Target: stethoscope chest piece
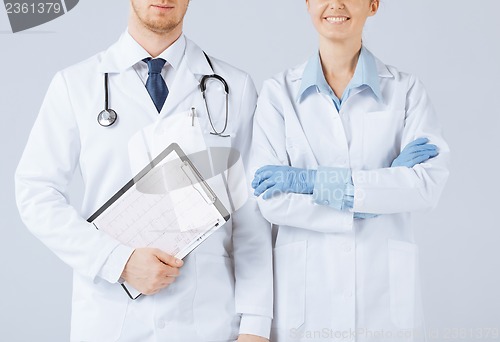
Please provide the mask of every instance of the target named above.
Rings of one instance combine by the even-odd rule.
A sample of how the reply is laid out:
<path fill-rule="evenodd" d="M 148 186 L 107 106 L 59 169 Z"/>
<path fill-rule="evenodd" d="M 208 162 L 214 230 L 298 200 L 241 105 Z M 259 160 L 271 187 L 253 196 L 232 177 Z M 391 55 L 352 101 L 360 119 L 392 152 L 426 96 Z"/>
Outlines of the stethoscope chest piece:
<path fill-rule="evenodd" d="M 112 109 L 104 109 L 104 110 L 100 112 L 97 118 L 98 123 L 102 126 L 104 127 L 108 127 L 115 123 L 117 116 L 116 112 Z"/>

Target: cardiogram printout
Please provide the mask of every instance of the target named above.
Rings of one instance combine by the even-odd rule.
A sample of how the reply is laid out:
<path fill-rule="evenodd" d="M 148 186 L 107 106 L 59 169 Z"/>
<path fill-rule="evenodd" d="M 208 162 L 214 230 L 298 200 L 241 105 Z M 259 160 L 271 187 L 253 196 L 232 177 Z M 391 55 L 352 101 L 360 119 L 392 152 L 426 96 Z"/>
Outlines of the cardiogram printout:
<path fill-rule="evenodd" d="M 201 178 L 194 167 L 176 144 L 172 144 L 164 153 L 154 160 L 153 164 L 148 166 L 149 170 L 144 170 L 114 196 L 89 219 L 98 229 L 104 231 L 124 244 L 134 248 L 141 247 L 150 247 L 159 248 L 168 253 L 182 259 L 214 231 L 225 223 L 229 216 L 215 195 L 208 186 Z"/>

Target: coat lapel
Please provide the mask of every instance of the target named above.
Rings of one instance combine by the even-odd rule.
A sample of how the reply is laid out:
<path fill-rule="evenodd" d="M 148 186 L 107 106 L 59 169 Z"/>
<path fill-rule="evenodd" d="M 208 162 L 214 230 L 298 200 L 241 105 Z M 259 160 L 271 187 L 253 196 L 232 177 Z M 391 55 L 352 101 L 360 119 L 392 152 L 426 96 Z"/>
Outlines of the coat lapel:
<path fill-rule="evenodd" d="M 102 54 L 101 62 L 98 67 L 98 71 L 102 73 L 109 73 L 110 82 L 109 91 L 110 101 L 112 102 L 114 98 L 133 102 L 138 104 L 138 108 L 143 108 L 140 113 L 133 113 L 133 115 L 147 115 L 155 120 L 158 116 L 156 108 L 147 90 L 132 66 L 137 62 L 149 54 L 136 43 L 128 33 L 124 33 L 117 42 Z M 134 108 L 129 105 L 128 108 Z"/>
<path fill-rule="evenodd" d="M 169 95 L 161 112 L 159 117 L 164 117 L 174 112 L 179 111 L 178 106 L 188 99 L 192 99 L 196 92 L 200 92 L 199 86 L 201 79 L 204 75 L 213 74 L 212 70 L 206 59 L 202 49 L 188 39 L 186 37 L 186 48 L 184 56 L 178 70 L 173 84 L 169 90 Z M 199 98 L 202 99 L 201 93 L 199 93 Z M 190 108 L 182 108 L 182 110 L 188 109 Z"/>

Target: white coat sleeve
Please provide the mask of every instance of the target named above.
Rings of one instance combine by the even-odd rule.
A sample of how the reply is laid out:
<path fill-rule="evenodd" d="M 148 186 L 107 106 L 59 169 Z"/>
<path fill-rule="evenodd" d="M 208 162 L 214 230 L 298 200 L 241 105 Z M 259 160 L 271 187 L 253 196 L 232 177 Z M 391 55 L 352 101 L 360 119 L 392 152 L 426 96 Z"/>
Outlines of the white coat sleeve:
<path fill-rule="evenodd" d="M 241 313 L 240 334 L 249 334 L 269 338 L 270 332 L 273 307 L 272 239 L 270 224 L 263 218 L 258 209 L 256 201 L 249 193 L 249 200 L 232 215 L 233 225 L 233 252 L 235 272 L 235 294 L 236 312 Z M 233 147 L 240 152 L 245 167 L 248 167 L 248 157 L 251 141 L 252 132 L 251 127 L 256 104 L 256 91 L 251 79 L 247 77 L 241 99 L 238 119 L 238 127 Z M 248 180 L 240 180 L 245 181 L 249 184 Z"/>
<path fill-rule="evenodd" d="M 21 217 L 28 229 L 62 260 L 77 272 L 93 279 L 100 273 L 101 277 L 111 282 L 117 281 L 132 251 L 96 228 L 85 220 L 68 202 L 67 188 L 78 164 L 80 147 L 79 131 L 74 116 L 65 80 L 62 74 L 57 73 L 49 88 L 31 133 L 15 174 L 15 186 L 17 203 Z M 102 272 L 103 267 L 114 252 L 114 257 L 112 261 L 115 266 Z"/>
<path fill-rule="evenodd" d="M 359 170 L 351 172 L 355 188 L 354 203 L 354 212 L 381 214 L 399 213 L 430 209 L 436 206 L 449 174 L 448 167 L 450 156 L 450 151 L 448 145 L 443 138 L 437 116 L 422 83 L 411 76 L 409 83 L 406 101 L 406 111 L 404 129 L 401 139 L 400 151 L 409 143 L 420 137 L 427 137 L 430 143 L 437 145 L 439 155 L 411 168 L 404 167 L 384 168 L 372 170 Z"/>
<path fill-rule="evenodd" d="M 280 96 L 294 96 L 285 94 L 286 90 L 276 80 L 268 80 L 264 84 L 260 95 L 254 120 L 254 127 L 250 170 L 252 175 L 260 167 L 267 165 L 291 165 L 286 151 L 286 122 L 283 107 L 280 102 Z M 314 203 L 313 195 L 288 193 L 275 196 L 267 200 L 263 200 L 262 196 L 258 197 L 258 205 L 264 217 L 273 224 L 290 226 L 327 233 L 352 231 L 353 221 L 353 213 L 348 211 L 341 211 L 325 206 Z"/>

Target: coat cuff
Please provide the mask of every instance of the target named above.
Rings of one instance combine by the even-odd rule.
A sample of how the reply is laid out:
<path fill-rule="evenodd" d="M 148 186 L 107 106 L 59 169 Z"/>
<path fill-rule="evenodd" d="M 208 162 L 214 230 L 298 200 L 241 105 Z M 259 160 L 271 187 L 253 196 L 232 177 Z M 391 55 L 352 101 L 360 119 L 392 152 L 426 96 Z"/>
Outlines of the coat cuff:
<path fill-rule="evenodd" d="M 346 210 L 353 207 L 350 200 L 354 194 L 354 188 L 352 185 L 351 170 L 347 168 L 320 167 L 319 166 L 317 171 L 313 193 L 313 198 L 315 203 L 321 205 L 328 206 L 338 210 Z"/>
<path fill-rule="evenodd" d="M 99 277 L 111 283 L 117 283 L 134 249 L 128 246 L 120 244 L 113 250 L 100 270 L 98 274 Z"/>
<path fill-rule="evenodd" d="M 239 334 L 241 335 L 246 334 L 259 336 L 264 338 L 269 339 L 270 335 L 271 325 L 272 320 L 270 317 L 257 315 L 247 314 L 242 314 L 240 324 Z"/>

